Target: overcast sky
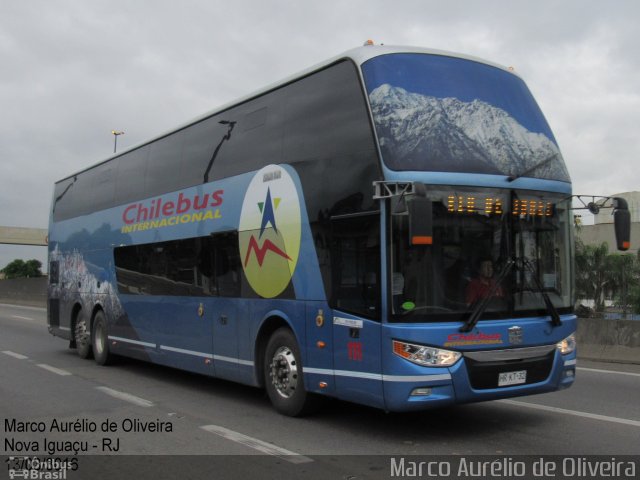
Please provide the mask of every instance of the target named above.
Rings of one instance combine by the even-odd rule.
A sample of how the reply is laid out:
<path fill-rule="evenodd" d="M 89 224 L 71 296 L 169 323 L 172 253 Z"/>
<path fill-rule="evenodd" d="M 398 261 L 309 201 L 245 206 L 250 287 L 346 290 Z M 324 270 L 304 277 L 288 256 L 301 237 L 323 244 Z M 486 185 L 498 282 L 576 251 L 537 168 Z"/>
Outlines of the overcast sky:
<path fill-rule="evenodd" d="M 119 149 L 134 145 L 230 101 L 372 39 L 379 44 L 420 46 L 471 54 L 516 69 L 531 89 L 553 130 L 572 177 L 574 193 L 607 194 L 638 190 L 640 155 L 640 2 L 636 0 L 431 1 L 427 0 L 259 1 L 176 0 L 164 1 L 27 0 L 0 3 L 0 225 L 46 228 L 53 181 L 108 157 L 113 149 L 112 128 L 127 132 L 117 140 Z M 38 258 L 45 264 L 46 249 L 0 245 L 0 269 L 14 258 Z"/>

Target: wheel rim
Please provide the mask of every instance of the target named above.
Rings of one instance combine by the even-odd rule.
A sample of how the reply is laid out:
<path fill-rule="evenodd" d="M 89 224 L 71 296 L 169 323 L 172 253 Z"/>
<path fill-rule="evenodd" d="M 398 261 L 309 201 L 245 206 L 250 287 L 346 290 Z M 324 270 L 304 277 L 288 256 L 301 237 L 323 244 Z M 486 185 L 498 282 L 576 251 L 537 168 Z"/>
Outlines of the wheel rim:
<path fill-rule="evenodd" d="M 272 383 L 277 393 L 284 398 L 289 398 L 294 394 L 297 387 L 298 377 L 297 361 L 293 352 L 289 347 L 284 346 L 277 349 L 272 358 L 269 375 Z"/>
<path fill-rule="evenodd" d="M 105 331 L 103 327 L 102 323 L 98 322 L 95 326 L 95 343 L 94 347 L 96 355 L 101 355 L 104 350 L 105 346 Z"/>
<path fill-rule="evenodd" d="M 77 321 L 75 329 L 75 339 L 77 348 L 83 348 L 89 345 L 89 335 L 85 319 L 81 319 Z"/>

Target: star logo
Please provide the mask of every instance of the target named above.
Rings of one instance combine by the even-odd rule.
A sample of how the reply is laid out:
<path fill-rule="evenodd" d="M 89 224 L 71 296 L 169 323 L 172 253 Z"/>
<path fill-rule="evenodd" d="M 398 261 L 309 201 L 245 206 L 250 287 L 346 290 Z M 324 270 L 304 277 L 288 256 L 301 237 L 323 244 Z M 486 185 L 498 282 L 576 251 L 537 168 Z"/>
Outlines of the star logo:
<path fill-rule="evenodd" d="M 248 281 L 256 293 L 265 298 L 273 298 L 282 293 L 291 281 L 297 262 L 300 246 L 301 228 L 300 205 L 296 187 L 291 177 L 285 169 L 271 164 L 256 173 L 246 192 L 240 217 L 239 236 L 239 245 L 243 268 Z"/>
<path fill-rule="evenodd" d="M 267 196 L 264 202 L 259 202 L 258 205 L 259 210 L 262 212 L 262 218 L 260 232 L 260 237 L 262 237 L 264 231 L 268 224 L 272 224 L 271 225 L 277 234 L 277 230 L 275 217 L 274 212 L 274 205 L 272 204 L 270 188 L 267 188 Z M 276 197 L 277 204 L 276 202 L 275 209 L 279 204 L 281 199 Z"/>

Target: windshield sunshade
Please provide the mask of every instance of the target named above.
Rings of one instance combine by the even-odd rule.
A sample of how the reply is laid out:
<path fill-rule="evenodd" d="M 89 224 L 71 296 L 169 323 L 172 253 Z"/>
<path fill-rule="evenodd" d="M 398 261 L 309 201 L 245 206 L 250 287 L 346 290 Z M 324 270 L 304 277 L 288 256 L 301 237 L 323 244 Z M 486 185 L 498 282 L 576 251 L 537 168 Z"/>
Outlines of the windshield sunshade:
<path fill-rule="evenodd" d="M 457 172 L 504 175 L 514 178 L 525 176 L 569 182 L 569 176 L 554 137 L 545 119 L 525 84 L 519 77 L 499 68 L 469 60 L 438 55 L 416 54 L 394 54 L 374 58 L 366 62 L 362 67 L 383 160 L 388 167 L 394 170 Z"/>

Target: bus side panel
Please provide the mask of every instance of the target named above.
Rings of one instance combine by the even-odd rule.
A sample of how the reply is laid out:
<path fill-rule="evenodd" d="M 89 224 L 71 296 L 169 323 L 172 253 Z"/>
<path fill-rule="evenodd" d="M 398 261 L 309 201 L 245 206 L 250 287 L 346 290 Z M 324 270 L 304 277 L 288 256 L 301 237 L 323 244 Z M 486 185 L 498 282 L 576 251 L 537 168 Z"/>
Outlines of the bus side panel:
<path fill-rule="evenodd" d="M 334 352 L 334 360 L 336 379 L 336 388 L 339 398 L 383 409 L 384 404 L 380 344 L 381 326 L 380 322 L 360 318 L 334 310 L 333 314 Z"/>
<path fill-rule="evenodd" d="M 334 347 L 331 319 L 331 310 L 326 302 L 314 302 L 308 301 L 306 305 L 306 344 L 303 350 L 306 351 L 306 360 L 304 364 L 305 378 L 305 388 L 309 391 L 324 394 L 335 394 L 336 388 L 334 373 L 333 353 Z"/>

